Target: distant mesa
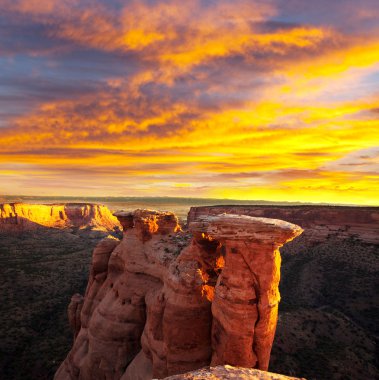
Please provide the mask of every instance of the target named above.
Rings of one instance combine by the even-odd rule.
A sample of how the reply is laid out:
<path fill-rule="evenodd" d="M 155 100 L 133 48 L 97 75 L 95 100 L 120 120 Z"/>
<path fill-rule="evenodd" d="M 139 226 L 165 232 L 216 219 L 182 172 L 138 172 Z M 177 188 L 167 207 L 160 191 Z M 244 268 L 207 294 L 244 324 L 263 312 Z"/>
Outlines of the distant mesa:
<path fill-rule="evenodd" d="M 237 205 L 221 205 L 219 206 L 207 206 L 191 207 L 188 217 L 189 223 L 203 216 L 209 216 L 224 213 L 257 217 L 273 218 L 282 219 L 300 225 L 304 230 L 302 238 L 302 243 L 314 243 L 325 242 L 328 238 L 347 239 L 351 239 L 369 244 L 379 244 L 379 207 L 360 207 L 338 206 L 285 206 L 255 205 L 257 206 Z"/>
<path fill-rule="evenodd" d="M 106 206 L 94 204 L 77 203 L 57 204 L 37 204 L 15 203 L 0 204 L 0 231 L 11 232 L 22 232 L 36 230 L 42 227 L 61 229 L 69 228 L 72 229 L 88 229 L 100 231 L 111 231 L 117 229 L 121 229 L 121 225 L 117 219 Z"/>
<path fill-rule="evenodd" d="M 94 250 L 89 279 L 84 298 L 79 295 L 73 297 L 67 310 L 74 337 L 73 347 L 56 373 L 55 380 L 96 379 L 147 380 L 181 374 L 211 365 L 211 379 L 225 379 L 226 373 L 240 379 L 290 379 L 258 370 L 267 370 L 278 317 L 280 262 L 279 248 L 302 233 L 302 227 L 276 219 L 225 214 L 199 217 L 191 220 L 188 231 L 182 231 L 174 213 L 148 210 L 137 210 L 133 213 L 121 212 L 116 214 L 124 228 L 122 241 L 110 238 L 103 239 Z M 174 379 L 195 379 L 206 378 L 188 374 L 174 377 Z M 257 370 L 231 369 L 230 365 L 238 367 L 249 367 Z"/>

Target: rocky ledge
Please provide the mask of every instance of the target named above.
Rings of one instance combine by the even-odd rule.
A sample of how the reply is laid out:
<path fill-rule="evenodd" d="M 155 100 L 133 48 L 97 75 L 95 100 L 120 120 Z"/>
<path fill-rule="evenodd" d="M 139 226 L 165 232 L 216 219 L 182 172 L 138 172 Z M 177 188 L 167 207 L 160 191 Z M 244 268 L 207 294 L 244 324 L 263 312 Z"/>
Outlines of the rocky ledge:
<path fill-rule="evenodd" d="M 259 370 L 247 368 L 235 367 L 227 365 L 224 366 L 220 366 L 200 369 L 200 370 L 193 371 L 183 374 L 176 375 L 165 378 L 165 380 L 228 380 L 232 379 L 247 380 L 305 380 L 300 378 L 291 377 Z"/>
<path fill-rule="evenodd" d="M 198 369 L 207 366 L 229 365 L 267 370 L 276 326 L 279 300 L 280 258 L 279 248 L 288 241 L 301 234 L 302 230 L 299 226 L 278 220 L 225 214 L 195 218 L 189 225 L 189 232 L 182 232 L 175 214 L 146 210 L 138 210 L 133 213 L 115 213 L 124 229 L 122 241 L 111 238 L 103 239 L 94 251 L 90 275 L 84 298 L 79 295 L 73 297 L 68 311 L 70 323 L 74 331 L 73 347 L 55 375 L 55 380 L 74 379 L 104 379 L 141 380 L 166 377 Z M 212 368 L 214 379 L 223 378 Z M 267 372 L 262 379 L 274 379 Z"/>

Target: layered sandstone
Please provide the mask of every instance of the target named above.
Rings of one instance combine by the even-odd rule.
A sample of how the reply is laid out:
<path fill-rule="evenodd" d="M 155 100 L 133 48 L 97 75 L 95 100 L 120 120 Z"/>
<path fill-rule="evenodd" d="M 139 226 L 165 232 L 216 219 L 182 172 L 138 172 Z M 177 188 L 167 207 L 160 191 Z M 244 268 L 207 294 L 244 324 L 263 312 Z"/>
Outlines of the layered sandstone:
<path fill-rule="evenodd" d="M 370 244 L 379 244 L 379 207 L 319 206 L 244 206 L 246 205 L 238 206 L 233 205 L 229 206 L 216 206 L 191 207 L 188 217 L 188 221 L 191 222 L 200 216 L 215 215 L 223 213 L 261 217 L 283 219 L 295 224 L 301 225 L 304 230 L 303 238 L 311 243 L 316 242 L 325 242 L 328 238 L 347 239 L 352 239 Z"/>
<path fill-rule="evenodd" d="M 133 213 L 116 213 L 124 229 L 122 242 L 108 238 L 102 241 L 94 252 L 90 276 L 83 304 L 80 297 L 73 298 L 69 310 L 69 318 L 76 337 L 71 351 L 56 373 L 55 379 L 114 379 L 131 380 L 159 378 L 186 372 L 209 365 L 228 364 L 267 370 L 277 318 L 279 296 L 280 260 L 279 247 L 300 234 L 303 230 L 296 225 L 278 220 L 234 215 L 221 215 L 198 218 L 188 225 L 191 233 L 181 231 L 176 217 L 173 213 L 145 210 L 138 210 Z M 76 316 L 80 309 L 80 321 Z"/>
<path fill-rule="evenodd" d="M 259 370 L 255 369 L 236 367 L 226 365 L 224 366 L 220 366 L 200 369 L 200 370 L 193 371 L 183 374 L 176 375 L 168 377 L 164 380 L 228 380 L 232 379 L 247 380 L 300 380 L 299 378 L 291 377 L 286 376 Z"/>
<path fill-rule="evenodd" d="M 80 229 L 87 228 L 106 231 L 110 231 L 116 228 L 122 228 L 119 222 L 106 206 L 94 204 L 82 204 L 78 203 L 58 204 L 41 204 L 11 203 L 9 204 L 0 204 L 0 231 L 11 231 L 13 232 L 34 230 L 40 227 L 59 228 L 73 228 Z"/>

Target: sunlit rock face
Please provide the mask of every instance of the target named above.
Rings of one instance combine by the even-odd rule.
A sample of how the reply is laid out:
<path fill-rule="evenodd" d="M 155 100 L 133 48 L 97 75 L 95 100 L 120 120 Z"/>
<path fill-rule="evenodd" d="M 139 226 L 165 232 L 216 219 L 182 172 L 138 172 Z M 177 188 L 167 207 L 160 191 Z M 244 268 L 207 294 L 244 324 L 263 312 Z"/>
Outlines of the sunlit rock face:
<path fill-rule="evenodd" d="M 280 300 L 279 287 L 281 258 L 278 248 L 288 241 L 301 234 L 302 228 L 280 220 L 249 217 L 250 216 L 222 214 L 224 215 L 201 217 L 190 223 L 191 230 L 196 233 L 204 232 L 209 239 L 218 241 L 224 248 L 225 264 L 216 284 L 212 308 L 213 321 L 212 326 L 212 365 L 229 364 L 239 366 L 257 368 L 267 370 L 277 322 L 278 306 Z"/>
<path fill-rule="evenodd" d="M 164 380 L 228 380 L 232 379 L 247 380 L 300 380 L 302 379 L 272 373 L 255 369 L 236 367 L 226 365 L 224 366 L 220 366 L 200 369 L 198 370 L 185 373 L 168 377 Z"/>
<path fill-rule="evenodd" d="M 9 231 L 14 232 L 35 230 L 40 227 L 59 228 L 79 228 L 77 229 L 87 228 L 106 231 L 114 230 L 116 228 L 122 228 L 119 222 L 106 206 L 93 204 L 78 204 L 80 203 L 49 205 L 19 203 L 12 203 L 10 204 L 0 204 L 0 231 Z"/>
<path fill-rule="evenodd" d="M 69 318 L 76 337 L 71 351 L 56 373 L 55 379 L 113 379 L 132 380 L 159 378 L 186 372 L 206 366 L 226 364 L 267 370 L 276 325 L 279 296 L 280 261 L 279 246 L 301 234 L 302 229 L 295 225 L 278 220 L 226 214 L 199 218 L 190 223 L 188 232 L 181 231 L 175 214 L 146 210 L 138 210 L 133 213 L 116 213 L 124 229 L 122 242 L 109 238 L 103 240 L 94 251 L 90 276 L 83 304 L 77 295 L 70 305 Z M 74 316 L 80 308 L 80 330 Z"/>
<path fill-rule="evenodd" d="M 379 244 L 379 207 L 320 206 L 206 206 L 202 207 L 191 207 L 188 217 L 189 222 L 193 221 L 202 216 L 217 215 L 223 213 L 261 217 L 282 219 L 302 226 L 304 233 L 302 237 L 302 242 L 307 242 L 311 243 L 324 242 L 327 238 L 348 239 L 354 239 L 361 242 L 371 244 Z"/>

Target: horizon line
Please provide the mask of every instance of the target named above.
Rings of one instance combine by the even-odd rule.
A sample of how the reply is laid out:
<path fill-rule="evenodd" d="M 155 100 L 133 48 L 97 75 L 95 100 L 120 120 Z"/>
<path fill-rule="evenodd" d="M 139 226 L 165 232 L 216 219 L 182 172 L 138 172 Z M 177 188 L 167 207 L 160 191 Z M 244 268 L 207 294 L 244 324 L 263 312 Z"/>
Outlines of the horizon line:
<path fill-rule="evenodd" d="M 71 196 L 61 195 L 57 196 L 53 195 L 48 195 L 44 196 L 38 195 L 16 195 L 0 194 L 0 198 L 12 198 L 47 199 L 91 199 L 96 200 L 109 199 L 107 200 L 116 199 L 147 199 L 151 200 L 156 199 L 169 199 L 176 200 L 174 199 L 187 200 L 198 200 L 225 201 L 241 202 L 246 203 L 252 202 L 257 203 L 265 203 L 278 205 L 280 204 L 312 206 L 330 206 L 365 207 L 379 207 L 379 204 L 365 204 L 343 203 L 302 201 L 276 201 L 260 199 L 253 199 L 223 198 L 201 197 L 189 197 L 167 196 Z M 13 204 L 18 202 L 9 202 Z"/>

